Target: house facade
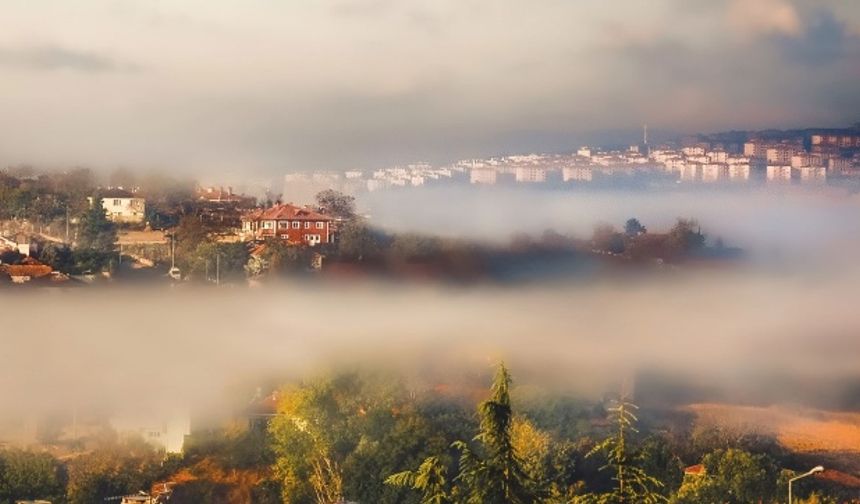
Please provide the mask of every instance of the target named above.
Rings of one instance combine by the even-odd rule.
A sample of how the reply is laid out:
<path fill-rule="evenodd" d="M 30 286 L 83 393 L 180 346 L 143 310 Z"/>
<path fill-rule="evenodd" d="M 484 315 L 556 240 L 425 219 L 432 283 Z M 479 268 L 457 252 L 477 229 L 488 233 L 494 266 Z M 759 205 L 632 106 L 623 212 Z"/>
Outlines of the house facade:
<path fill-rule="evenodd" d="M 145 219 L 145 200 L 127 191 L 121 190 L 108 190 L 101 195 L 101 203 L 111 221 L 119 223 L 143 223 Z"/>
<path fill-rule="evenodd" d="M 242 233 L 248 239 L 259 239 L 276 238 L 290 244 L 303 244 L 312 246 L 334 242 L 334 233 L 333 218 L 309 208 L 296 206 L 291 204 L 280 204 L 264 209 L 257 209 L 242 215 Z"/>

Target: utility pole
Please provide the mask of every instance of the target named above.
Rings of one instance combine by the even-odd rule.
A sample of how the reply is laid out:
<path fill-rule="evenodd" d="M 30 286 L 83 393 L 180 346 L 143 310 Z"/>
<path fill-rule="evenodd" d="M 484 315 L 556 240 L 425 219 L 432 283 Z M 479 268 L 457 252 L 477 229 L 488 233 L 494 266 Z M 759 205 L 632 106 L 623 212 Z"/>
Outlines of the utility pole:
<path fill-rule="evenodd" d="M 220 285 L 220 254 L 216 254 L 216 285 Z"/>

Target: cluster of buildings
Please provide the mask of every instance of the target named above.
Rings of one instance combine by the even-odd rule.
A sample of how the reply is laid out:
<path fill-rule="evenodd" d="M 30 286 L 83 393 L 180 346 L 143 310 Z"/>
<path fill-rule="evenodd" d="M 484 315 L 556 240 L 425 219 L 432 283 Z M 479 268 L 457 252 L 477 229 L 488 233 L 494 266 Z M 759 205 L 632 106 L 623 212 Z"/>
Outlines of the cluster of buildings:
<path fill-rule="evenodd" d="M 820 184 L 828 180 L 860 176 L 860 127 L 846 129 L 762 134 L 751 133 L 730 141 L 685 141 L 677 145 L 649 145 L 645 134 L 642 142 L 625 149 L 610 150 L 582 147 L 570 154 L 532 154 L 462 160 L 445 166 L 435 167 L 425 162 L 371 171 L 296 173 L 285 175 L 283 197 L 299 201 L 309 201 L 320 189 L 333 188 L 349 194 L 400 187 L 422 186 L 443 181 L 477 185 L 526 184 L 564 185 L 619 180 L 621 176 L 638 175 L 651 176 L 674 183 L 732 184 L 743 183 L 785 184 L 789 183 Z"/>
<path fill-rule="evenodd" d="M 441 167 L 436 167 L 424 162 L 367 171 L 351 170 L 343 172 L 326 171 L 289 173 L 285 175 L 282 196 L 285 200 L 300 201 L 311 201 L 318 192 L 327 189 L 333 189 L 348 194 L 353 194 L 400 187 L 416 187 L 454 181 L 458 179 L 464 179 L 468 176 L 466 167 L 457 165 Z"/>
<path fill-rule="evenodd" d="M 780 141 L 752 140 L 745 143 L 739 148 L 727 148 L 720 144 L 701 142 L 679 147 L 661 146 L 652 149 L 645 144 L 632 146 L 626 150 L 603 151 L 583 146 L 570 155 L 531 155 L 463 161 L 457 165 L 467 167 L 470 183 L 478 185 L 493 185 L 502 183 L 545 184 L 587 183 L 601 179 L 610 180 L 615 176 L 637 174 L 663 176 L 681 183 L 702 183 L 706 184 L 762 182 L 772 184 L 802 183 L 807 184 L 825 183 L 827 179 L 860 176 L 860 133 L 854 135 L 832 136 L 812 136 L 812 148 L 806 148 L 803 141 Z M 838 148 L 828 148 L 833 142 L 838 142 Z M 846 155 L 846 149 L 858 149 Z"/>

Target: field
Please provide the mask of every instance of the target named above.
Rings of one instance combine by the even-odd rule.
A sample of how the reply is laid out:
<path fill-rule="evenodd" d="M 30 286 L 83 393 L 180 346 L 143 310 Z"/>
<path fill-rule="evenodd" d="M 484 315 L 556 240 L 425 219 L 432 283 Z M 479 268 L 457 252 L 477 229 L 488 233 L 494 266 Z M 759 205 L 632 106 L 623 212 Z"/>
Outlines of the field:
<path fill-rule="evenodd" d="M 703 427 L 719 427 L 730 431 L 749 432 L 772 436 L 784 447 L 793 452 L 819 458 L 856 475 L 860 475 L 860 412 L 837 412 L 814 409 L 794 408 L 783 406 L 762 407 L 707 403 L 687 405 L 684 409 L 695 414 L 697 424 Z"/>

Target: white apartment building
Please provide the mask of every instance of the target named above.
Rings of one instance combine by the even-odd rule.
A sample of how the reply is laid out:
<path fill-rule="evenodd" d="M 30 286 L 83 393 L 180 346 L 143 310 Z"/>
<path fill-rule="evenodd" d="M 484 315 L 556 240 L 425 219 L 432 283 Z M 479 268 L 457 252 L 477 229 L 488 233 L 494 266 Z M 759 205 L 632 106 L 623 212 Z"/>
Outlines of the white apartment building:
<path fill-rule="evenodd" d="M 578 166 L 567 166 L 562 168 L 562 178 L 564 182 L 577 181 L 583 181 L 587 182 L 593 180 L 593 172 L 590 167 Z"/>
<path fill-rule="evenodd" d="M 473 184 L 479 184 L 494 185 L 497 180 L 497 172 L 495 168 L 487 167 L 479 167 L 477 168 L 472 168 L 470 172 L 470 182 Z"/>
<path fill-rule="evenodd" d="M 792 167 L 789 165 L 768 165 L 766 174 L 768 183 L 790 183 L 792 178 Z"/>

